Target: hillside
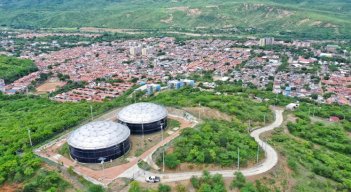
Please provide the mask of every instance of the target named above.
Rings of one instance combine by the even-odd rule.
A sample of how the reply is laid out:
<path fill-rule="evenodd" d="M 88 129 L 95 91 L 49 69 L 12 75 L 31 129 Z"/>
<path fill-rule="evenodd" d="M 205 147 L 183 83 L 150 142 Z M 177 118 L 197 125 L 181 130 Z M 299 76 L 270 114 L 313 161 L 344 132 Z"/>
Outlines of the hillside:
<path fill-rule="evenodd" d="M 35 0 L 0 0 L 0 25 L 5 26 L 10 26 L 19 28 L 58 27 L 92 27 L 138 29 L 150 29 L 166 31 L 188 31 L 195 32 L 235 34 L 241 35 L 254 34 L 285 36 L 321 38 L 350 38 L 351 30 L 351 2 L 347 0 L 273 0 L 221 0 L 137 0 L 100 0 L 96 1 L 90 0 L 53 0 L 49 1 Z"/>
<path fill-rule="evenodd" d="M 14 81 L 28 74 L 37 70 L 37 68 L 33 62 L 29 60 L 26 60 L 18 59 L 14 57 L 9 57 L 1 55 L 0 56 L 0 79 L 4 79 L 6 83 L 9 83 Z"/>

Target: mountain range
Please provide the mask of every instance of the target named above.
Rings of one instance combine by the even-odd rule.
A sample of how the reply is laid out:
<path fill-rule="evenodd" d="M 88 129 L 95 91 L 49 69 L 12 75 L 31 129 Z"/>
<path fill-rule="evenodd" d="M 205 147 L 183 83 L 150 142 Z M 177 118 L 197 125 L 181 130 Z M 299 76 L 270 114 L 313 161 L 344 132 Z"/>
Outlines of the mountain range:
<path fill-rule="evenodd" d="M 77 28 L 86 27 L 145 30 L 150 31 L 177 31 L 216 34 L 289 36 L 303 38 L 332 39 L 337 38 L 341 39 L 351 38 L 351 0 L 0 0 L 0 25 L 18 28 Z"/>

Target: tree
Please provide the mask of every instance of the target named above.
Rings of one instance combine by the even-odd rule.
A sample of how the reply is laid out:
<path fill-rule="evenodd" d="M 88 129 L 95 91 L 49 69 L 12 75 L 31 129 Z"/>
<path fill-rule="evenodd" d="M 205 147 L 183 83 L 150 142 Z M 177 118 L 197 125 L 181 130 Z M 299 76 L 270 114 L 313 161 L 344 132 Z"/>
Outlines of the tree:
<path fill-rule="evenodd" d="M 209 184 L 205 183 L 203 184 L 202 184 L 197 192 L 214 192 Z"/>
<path fill-rule="evenodd" d="M 311 98 L 315 100 L 318 98 L 318 94 L 311 94 Z"/>
<path fill-rule="evenodd" d="M 19 172 L 17 172 L 14 177 L 14 181 L 16 182 L 20 182 L 23 181 L 23 175 Z"/>
<path fill-rule="evenodd" d="M 161 184 L 159 184 L 158 188 L 158 192 L 170 192 L 171 191 L 171 187 L 167 185 Z"/>
<path fill-rule="evenodd" d="M 180 161 L 178 160 L 176 155 L 172 153 L 173 154 L 169 154 L 165 156 L 165 165 L 169 168 L 173 169 L 177 167 L 180 163 Z"/>
<path fill-rule="evenodd" d="M 186 192 L 187 191 L 185 186 L 181 184 L 177 184 L 175 188 L 176 190 L 176 192 Z"/>
<path fill-rule="evenodd" d="M 240 192 L 257 192 L 257 190 L 254 185 L 250 182 L 246 183 L 240 190 Z"/>
<path fill-rule="evenodd" d="M 195 189 L 198 189 L 200 186 L 200 182 L 198 178 L 194 176 L 192 177 L 191 177 L 190 181 L 192 185 Z"/>
<path fill-rule="evenodd" d="M 191 178 L 191 182 L 194 188 L 197 189 L 197 192 L 226 192 L 226 190 L 224 182 L 222 175 L 218 174 L 212 175 L 207 171 L 204 171 L 202 177 L 198 178 L 197 177 L 193 177 Z"/>
<path fill-rule="evenodd" d="M 130 187 L 128 191 L 129 192 L 141 192 L 141 188 L 139 183 L 136 181 L 134 181 L 130 183 Z"/>
<path fill-rule="evenodd" d="M 244 175 L 240 172 L 236 172 L 234 173 L 235 177 L 232 182 L 231 185 L 232 188 L 236 188 L 240 189 L 244 187 L 246 183 L 246 179 Z"/>
<path fill-rule="evenodd" d="M 26 169 L 25 167 L 24 174 L 27 176 L 31 176 L 34 172 L 33 168 L 31 167 L 27 167 Z"/>
<path fill-rule="evenodd" d="M 257 191 L 260 192 L 270 192 L 271 191 L 268 187 L 264 185 L 258 180 L 256 180 L 256 185 L 255 183 Z"/>
<path fill-rule="evenodd" d="M 92 185 L 88 188 L 88 192 L 104 192 L 105 191 L 103 187 L 99 185 Z"/>

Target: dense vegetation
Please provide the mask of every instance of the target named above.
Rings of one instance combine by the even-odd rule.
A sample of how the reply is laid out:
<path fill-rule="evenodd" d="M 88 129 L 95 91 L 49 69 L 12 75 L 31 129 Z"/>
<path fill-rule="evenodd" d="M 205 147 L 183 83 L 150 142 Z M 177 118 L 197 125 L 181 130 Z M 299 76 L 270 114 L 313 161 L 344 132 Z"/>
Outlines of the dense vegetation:
<path fill-rule="evenodd" d="M 32 191 L 62 191 L 68 186 L 63 182 L 52 172 L 45 172 L 37 171 L 41 164 L 40 160 L 32 153 L 26 129 L 30 129 L 34 145 L 41 143 L 70 128 L 82 122 L 89 117 L 90 107 L 92 104 L 95 116 L 111 108 L 129 103 L 131 98 L 126 97 L 129 93 L 112 101 L 98 104 L 85 102 L 77 103 L 58 103 L 40 97 L 19 95 L 11 96 L 0 95 L 0 183 L 9 182 L 24 182 L 24 187 Z M 238 146 L 242 149 L 248 149 L 240 151 L 241 163 L 255 156 L 257 144 L 250 139 L 246 133 L 247 121 L 262 122 L 265 113 L 268 121 L 274 119 L 267 106 L 271 104 L 285 105 L 295 99 L 275 95 L 270 92 L 260 91 L 235 85 L 233 86 L 223 84 L 215 91 L 224 91 L 230 95 L 219 95 L 209 92 L 201 92 L 197 89 L 190 89 L 186 88 L 178 91 L 167 91 L 147 100 L 177 107 L 201 105 L 217 109 L 233 116 L 232 122 L 226 122 L 209 120 L 195 129 L 186 129 L 176 143 L 174 153 L 168 154 L 166 158 L 171 166 L 175 162 L 175 167 L 182 161 L 198 163 L 216 163 L 222 165 L 231 165 L 236 159 L 236 150 Z M 338 183 L 334 185 L 327 183 L 317 185 L 313 188 L 302 185 L 296 186 L 296 191 L 309 191 L 319 188 L 329 192 L 334 186 L 339 190 L 349 190 L 351 186 L 350 182 L 351 174 L 350 139 L 345 133 L 350 130 L 351 116 L 351 107 L 332 105 L 314 105 L 301 100 L 301 108 L 294 113 L 298 119 L 295 123 L 287 124 L 292 135 L 288 135 L 282 131 L 274 134 L 271 142 L 288 158 L 289 166 L 298 174 L 300 167 Z M 335 115 L 341 119 L 341 123 L 329 124 L 309 119 L 313 115 L 320 118 L 327 118 Z M 271 99 L 266 103 L 254 102 L 249 98 L 254 96 Z M 168 187 L 161 186 L 160 190 L 167 190 Z M 240 139 L 240 143 L 232 142 Z M 251 183 L 249 187 L 257 187 Z M 54 185 L 45 185 L 49 182 Z"/>
<path fill-rule="evenodd" d="M 199 178 L 196 177 L 192 177 L 191 180 L 192 185 L 196 190 L 198 192 L 224 192 L 228 191 L 226 189 L 222 175 L 218 174 L 212 175 L 207 171 L 203 171 L 203 176 Z"/>
<path fill-rule="evenodd" d="M 130 183 L 130 187 L 128 191 L 129 192 L 171 192 L 171 187 L 167 185 L 163 184 L 159 184 L 157 189 L 148 189 L 142 188 L 138 182 L 137 181 L 133 181 Z M 178 191 L 181 192 L 183 191 Z"/>
<path fill-rule="evenodd" d="M 14 57 L 10 57 L 2 55 L 0 55 L 0 79 L 4 79 L 6 83 L 10 83 L 16 80 L 17 79 L 37 70 L 37 68 L 34 63 L 30 60 L 28 60 L 18 59 Z"/>
<path fill-rule="evenodd" d="M 201 124 L 194 129 L 186 129 L 182 131 L 181 136 L 173 144 L 174 149 L 172 153 L 166 154 L 165 159 L 166 166 L 172 169 L 177 167 L 180 163 L 185 162 L 204 164 L 215 164 L 223 166 L 231 166 L 238 160 L 238 148 L 240 148 L 240 164 L 245 166 L 249 160 L 256 159 L 257 143 L 248 135 L 248 121 L 251 120 L 252 124 L 264 121 L 265 115 L 267 121 L 272 120 L 273 116 L 266 103 L 257 103 L 248 98 L 246 94 L 236 95 L 217 95 L 211 92 L 201 91 L 197 89 L 185 88 L 178 91 L 170 91 L 161 93 L 151 100 L 154 102 L 158 102 L 166 105 L 178 107 L 187 106 L 187 107 L 200 105 L 220 110 L 225 113 L 232 115 L 232 120 L 229 122 L 210 119 Z M 156 157 L 159 161 L 161 159 Z"/>
<path fill-rule="evenodd" d="M 245 122 L 250 120 L 254 122 L 263 122 L 266 115 L 266 121 L 273 120 L 273 115 L 268 107 L 266 103 L 259 103 L 249 99 L 248 94 L 234 95 L 217 95 L 212 92 L 201 91 L 198 89 L 185 88 L 178 91 L 170 91 L 164 92 L 152 98 L 152 102 L 157 102 L 168 106 L 181 107 L 195 107 L 200 105 L 219 110 L 230 115 L 233 115 L 234 121 L 240 121 Z"/>
<path fill-rule="evenodd" d="M 25 184 L 23 188 L 23 192 L 45 191 L 55 192 L 56 191 L 65 191 L 65 189 L 69 187 L 69 184 L 59 176 L 59 173 L 53 171 L 49 171 L 41 170 L 32 178 L 28 180 Z"/>
<path fill-rule="evenodd" d="M 264 0 L 260 1 L 250 0 L 232 0 L 212 1 L 208 0 L 174 1 L 136 0 L 131 2 L 126 0 L 101 0 L 97 2 L 92 0 L 80 0 L 64 1 L 60 0 L 44 1 L 38 1 L 24 0 L 20 1 L 8 0 L 0 0 L 0 25 L 21 28 L 55 27 L 70 28 L 90 27 L 140 29 L 150 32 L 173 31 L 220 34 L 242 35 L 261 34 L 284 37 L 317 38 L 350 38 L 350 21 L 351 5 L 349 1 L 337 0 L 328 1 L 302 0 Z"/>
<path fill-rule="evenodd" d="M 212 120 L 204 123 L 193 129 L 192 128 L 186 129 L 182 132 L 180 138 L 177 139 L 174 145 L 174 150 L 171 154 L 167 154 L 165 158 L 165 165 L 171 168 L 175 168 L 173 165 L 179 160 L 182 162 L 189 162 L 202 164 L 204 163 L 208 164 L 212 163 L 224 166 L 232 166 L 237 162 L 238 156 L 238 148 L 240 148 L 240 165 L 245 166 L 249 160 L 256 159 L 257 143 L 247 134 L 247 128 L 238 122 L 229 122 Z"/>
<path fill-rule="evenodd" d="M 238 189 L 242 192 L 269 192 L 273 190 L 267 187 L 267 186 L 263 184 L 258 180 L 255 181 L 255 184 L 254 184 L 250 182 L 246 181 L 246 179 L 241 172 L 237 172 L 233 175 L 235 175 L 235 177 L 232 181 L 230 187 L 232 189 Z M 274 190 L 277 191 L 279 190 Z"/>
<path fill-rule="evenodd" d="M 90 106 L 92 104 L 95 116 L 113 107 L 120 106 L 129 103 L 129 99 L 124 95 L 115 100 L 110 102 L 106 102 L 102 104 L 82 102 L 78 103 L 59 103 L 43 98 L 32 96 L 27 97 L 23 95 L 7 96 L 0 94 L 0 178 L 0 184 L 6 181 L 13 182 L 19 182 L 30 179 L 36 173 L 36 169 L 40 167 L 41 161 L 32 153 L 28 137 L 28 130 L 30 130 L 33 144 L 35 145 L 45 141 L 62 132 L 77 125 L 90 116 Z"/>
<path fill-rule="evenodd" d="M 282 151 L 283 155 L 287 156 L 289 166 L 294 170 L 297 175 L 301 175 L 299 167 L 306 169 L 317 175 L 319 175 L 339 183 L 333 186 L 331 182 L 327 183 L 320 182 L 319 184 L 311 185 L 296 185 L 296 191 L 320 190 L 327 191 L 334 191 L 336 187 L 338 191 L 349 191 L 351 188 L 351 155 L 350 146 L 351 140 L 347 133 L 349 130 L 351 119 L 349 119 L 351 112 L 351 108 L 346 106 L 328 105 L 314 106 L 306 103 L 302 103 L 301 108 L 294 113 L 297 118 L 296 122 L 290 122 L 286 125 L 292 135 L 284 134 L 282 130 L 276 132 L 273 136 L 272 141 L 277 148 Z M 331 123 L 324 119 L 331 116 L 338 116 L 343 120 L 338 123 Z M 314 175 L 314 183 L 318 182 Z"/>

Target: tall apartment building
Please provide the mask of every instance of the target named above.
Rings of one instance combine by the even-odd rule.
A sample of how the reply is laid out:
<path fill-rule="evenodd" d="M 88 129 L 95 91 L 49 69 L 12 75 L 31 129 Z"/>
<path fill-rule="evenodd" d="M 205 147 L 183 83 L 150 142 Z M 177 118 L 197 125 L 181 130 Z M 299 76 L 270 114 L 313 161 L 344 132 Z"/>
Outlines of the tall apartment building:
<path fill-rule="evenodd" d="M 259 45 L 262 47 L 269 45 L 273 45 L 274 43 L 274 38 L 273 37 L 270 37 L 266 38 L 261 38 L 259 42 Z"/>
<path fill-rule="evenodd" d="M 143 56 L 147 56 L 153 54 L 153 48 L 151 47 L 145 47 L 147 48 L 142 48 L 142 54 Z"/>
<path fill-rule="evenodd" d="M 134 56 L 139 55 L 140 55 L 142 51 L 142 47 L 140 46 L 132 46 L 134 47 L 130 47 L 130 54 Z"/>

